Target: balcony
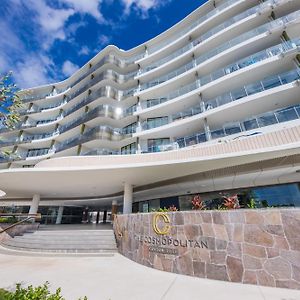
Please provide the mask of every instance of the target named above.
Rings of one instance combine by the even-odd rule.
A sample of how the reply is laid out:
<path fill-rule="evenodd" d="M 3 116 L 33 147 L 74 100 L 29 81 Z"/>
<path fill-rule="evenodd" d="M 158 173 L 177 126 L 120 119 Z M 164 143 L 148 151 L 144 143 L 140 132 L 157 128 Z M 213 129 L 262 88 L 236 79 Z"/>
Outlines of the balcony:
<path fill-rule="evenodd" d="M 177 32 L 173 38 L 168 39 L 156 46 L 149 49 L 148 53 L 151 54 L 160 50 L 166 46 L 179 39 L 187 33 L 195 28 L 200 24 L 211 18 L 215 17 L 218 14 L 231 6 L 235 5 L 240 1 L 232 0 L 228 0 L 223 4 L 209 12 L 203 16 L 201 17 L 196 21 L 179 32 Z"/>
<path fill-rule="evenodd" d="M 247 131 L 253 130 L 289 121 L 300 119 L 300 105 L 290 107 L 270 112 L 265 113 L 242 121 L 229 124 L 226 124 L 221 128 L 211 131 L 208 133 L 211 137 L 212 140 L 223 138 L 227 136 L 234 135 L 240 133 L 242 134 L 233 138 L 236 139 L 241 137 L 245 137 L 262 133 L 260 132 L 254 132 L 247 134 Z M 197 144 L 206 142 L 207 140 L 205 133 L 201 132 L 194 135 L 180 138 L 177 138 L 176 142 L 177 142 L 180 148 L 186 147 Z"/>
<path fill-rule="evenodd" d="M 231 64 L 212 73 L 208 75 L 198 78 L 198 80 L 181 88 L 161 97 L 157 99 L 151 99 L 151 103 L 147 101 L 146 105 L 142 104 L 142 108 L 149 107 L 155 106 L 186 94 L 193 91 L 214 81 L 220 78 L 224 77 L 237 71 L 267 59 L 287 52 L 294 49 L 299 49 L 300 43 L 300 39 L 296 39 L 288 42 L 283 43 L 259 52 L 255 54 L 245 58 L 235 63 Z M 165 99 L 162 103 L 159 99 Z"/>
<path fill-rule="evenodd" d="M 278 75 L 270 76 L 262 80 L 242 87 L 221 95 L 213 99 L 207 100 L 202 103 L 181 112 L 176 113 L 169 117 L 153 119 L 157 121 L 148 122 L 150 121 L 142 123 L 142 130 L 147 130 L 155 128 L 169 124 L 176 121 L 200 114 L 204 112 L 227 104 L 244 98 L 276 87 L 288 84 L 300 79 L 300 71 L 297 69 Z"/>
<path fill-rule="evenodd" d="M 154 63 L 149 65 L 144 69 L 140 69 L 139 75 L 145 73 L 161 66 L 185 53 L 191 49 L 197 46 L 207 40 L 211 37 L 244 19 L 248 18 L 249 16 L 257 14 L 259 12 L 263 11 L 266 7 L 270 7 L 272 5 L 279 5 L 282 0 L 274 1 L 276 0 L 270 0 L 247 10 L 246 11 L 227 20 L 221 24 L 215 27 L 208 31 L 192 42 L 169 55 L 159 60 Z"/>
<path fill-rule="evenodd" d="M 153 81 L 146 83 L 141 86 L 141 91 L 155 86 L 161 84 L 186 72 L 198 66 L 211 58 L 216 56 L 221 53 L 252 38 L 264 33 L 271 29 L 284 24 L 289 23 L 293 19 L 300 16 L 300 12 L 297 12 L 290 15 L 261 26 L 255 29 L 245 33 L 225 43 L 209 52 L 205 53 L 205 54 L 198 57 L 174 71 L 171 72 L 158 78 Z M 287 43 L 286 47 L 290 48 L 291 47 L 290 43 Z M 299 40 L 295 41 L 295 43 L 300 44 Z"/>
<path fill-rule="evenodd" d="M 87 142 L 93 140 L 97 139 L 101 139 L 119 141 L 132 136 L 132 134 L 123 129 L 113 128 L 109 126 L 100 126 L 92 128 L 91 128 L 82 134 L 78 134 L 78 135 L 62 143 L 55 147 L 56 151 L 54 152 L 59 152 Z"/>

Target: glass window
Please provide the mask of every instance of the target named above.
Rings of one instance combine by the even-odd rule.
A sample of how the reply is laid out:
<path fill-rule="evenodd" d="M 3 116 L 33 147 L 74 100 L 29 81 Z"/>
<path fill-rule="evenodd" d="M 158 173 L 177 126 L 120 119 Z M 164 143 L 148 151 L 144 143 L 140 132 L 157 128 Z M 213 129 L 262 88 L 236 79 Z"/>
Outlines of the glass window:
<path fill-rule="evenodd" d="M 121 154 L 135 154 L 136 152 L 136 143 L 132 143 L 128 145 L 121 148 Z"/>
<path fill-rule="evenodd" d="M 260 127 L 268 126 L 274 124 L 278 123 L 277 122 L 276 118 L 274 113 L 268 113 L 266 114 L 261 116 L 257 118 L 259 126 Z"/>
<path fill-rule="evenodd" d="M 220 96 L 217 98 L 219 106 L 220 105 L 224 105 L 231 102 L 232 100 L 231 95 L 229 94 L 225 94 L 221 96 Z"/>
<path fill-rule="evenodd" d="M 299 184 L 286 184 L 282 185 L 265 187 L 253 188 L 252 190 L 256 199 L 261 203 L 263 207 L 272 206 L 300 206 L 300 195 Z"/>
<path fill-rule="evenodd" d="M 233 100 L 237 100 L 243 98 L 247 96 L 247 94 L 244 87 L 240 89 L 238 89 L 236 90 L 231 92 L 231 97 L 232 95 Z"/>
<path fill-rule="evenodd" d="M 135 123 L 137 122 L 133 123 L 123 128 L 122 131 L 123 134 L 131 134 L 135 132 L 136 130 L 137 123 Z"/>
<path fill-rule="evenodd" d="M 175 141 L 178 143 L 178 144 L 180 148 L 182 148 L 186 147 L 185 140 L 184 138 L 180 138 Z"/>
<path fill-rule="evenodd" d="M 198 143 L 202 143 L 207 141 L 205 133 L 201 134 L 197 134 L 197 141 Z"/>
<path fill-rule="evenodd" d="M 298 117 L 295 109 L 293 108 L 289 108 L 291 109 L 287 109 L 280 111 L 276 112 L 276 116 L 277 116 L 279 122 L 283 122 L 297 119 Z"/>
<path fill-rule="evenodd" d="M 185 139 L 186 143 L 186 146 L 189 146 L 197 144 L 197 138 L 194 134 L 194 136 L 186 137 Z"/>
<path fill-rule="evenodd" d="M 262 82 L 264 89 L 272 89 L 270 88 L 276 87 L 280 85 L 281 85 L 280 78 L 277 76 L 275 77 L 263 80 Z"/>
<path fill-rule="evenodd" d="M 170 143 L 170 139 L 168 138 L 164 138 L 160 139 L 149 139 L 148 142 L 148 151 L 151 152 L 160 152 L 162 148 L 162 146 L 171 144 Z"/>
<path fill-rule="evenodd" d="M 165 117 L 151 118 L 147 119 L 147 128 L 149 129 L 154 128 L 168 124 L 168 118 L 167 116 L 163 116 Z"/>
<path fill-rule="evenodd" d="M 211 134 L 212 139 L 215 139 L 220 138 L 225 136 L 225 133 L 223 129 L 219 129 L 219 130 L 212 131 Z"/>
<path fill-rule="evenodd" d="M 259 127 L 256 119 L 252 119 L 250 120 L 244 121 L 243 123 L 246 131 L 258 128 Z"/>
<path fill-rule="evenodd" d="M 240 128 L 239 124 L 237 125 L 232 125 L 234 126 L 224 128 L 226 135 L 229 135 L 239 133 L 241 132 L 241 128 Z"/>
<path fill-rule="evenodd" d="M 258 93 L 264 90 L 263 89 L 263 88 L 260 82 L 257 83 L 251 84 L 250 84 L 246 86 L 246 90 L 248 95 L 250 95 Z"/>

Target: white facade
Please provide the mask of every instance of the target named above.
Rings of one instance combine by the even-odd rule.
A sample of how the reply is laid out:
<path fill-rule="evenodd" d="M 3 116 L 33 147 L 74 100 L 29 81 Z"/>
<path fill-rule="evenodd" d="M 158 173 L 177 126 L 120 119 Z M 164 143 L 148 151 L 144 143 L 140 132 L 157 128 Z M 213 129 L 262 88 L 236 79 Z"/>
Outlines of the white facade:
<path fill-rule="evenodd" d="M 12 150 L 13 156 L 0 158 L 0 189 L 7 193 L 7 201 L 26 201 L 35 194 L 41 194 L 41 202 L 51 204 L 56 199 L 56 204 L 109 202 L 121 199 L 124 185 L 133 185 L 133 198 L 137 201 L 163 195 L 181 194 L 183 190 L 208 191 L 246 186 L 274 184 L 299 181 L 298 165 L 300 124 L 300 0 L 294 0 L 225 0 L 219 1 L 209 1 L 175 26 L 148 42 L 128 51 L 123 51 L 114 46 L 108 46 L 67 80 L 51 85 L 34 88 L 21 93 L 24 100 L 21 122 L 14 130 L 1 129 L 1 150 Z M 242 168 L 246 163 L 258 166 L 243 170 L 243 174 L 232 183 L 232 174 L 218 176 L 208 173 L 227 168 Z M 203 180 L 178 179 L 200 173 L 206 174 Z M 268 166 L 269 161 L 281 158 L 287 162 L 279 166 Z M 268 165 L 261 181 L 253 181 L 264 169 L 264 164 Z M 18 178 L 22 182 L 16 187 L 11 183 L 12 178 Z"/>

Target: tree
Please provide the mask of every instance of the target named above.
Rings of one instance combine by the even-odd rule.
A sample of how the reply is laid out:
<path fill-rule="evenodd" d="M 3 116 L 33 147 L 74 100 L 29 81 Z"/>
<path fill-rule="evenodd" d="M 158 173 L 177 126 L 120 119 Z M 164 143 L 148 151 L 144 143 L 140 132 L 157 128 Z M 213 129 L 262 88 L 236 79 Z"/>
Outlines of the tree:
<path fill-rule="evenodd" d="M 12 83 L 12 73 L 10 72 L 2 77 L 0 74 L 0 125 L 11 128 L 13 128 L 16 123 L 20 120 L 19 115 L 17 111 L 21 106 L 22 102 L 18 94 L 18 89 L 14 83 Z"/>

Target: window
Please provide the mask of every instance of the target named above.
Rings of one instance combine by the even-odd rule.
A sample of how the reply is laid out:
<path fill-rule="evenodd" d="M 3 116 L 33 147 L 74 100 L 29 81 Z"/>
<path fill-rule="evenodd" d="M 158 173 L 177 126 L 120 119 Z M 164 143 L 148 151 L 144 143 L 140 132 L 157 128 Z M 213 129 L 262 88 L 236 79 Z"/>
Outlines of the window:
<path fill-rule="evenodd" d="M 168 118 L 167 116 L 163 116 L 165 117 L 151 118 L 147 119 L 147 129 L 155 128 L 161 126 L 168 124 Z"/>
<path fill-rule="evenodd" d="M 149 139 L 148 142 L 148 152 L 158 152 L 163 151 L 163 147 L 170 144 L 170 139 L 168 138 L 164 138 L 160 139 Z"/>
<path fill-rule="evenodd" d="M 121 148 L 121 154 L 135 154 L 136 152 L 136 143 L 132 143 L 130 144 L 125 146 Z"/>

